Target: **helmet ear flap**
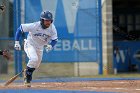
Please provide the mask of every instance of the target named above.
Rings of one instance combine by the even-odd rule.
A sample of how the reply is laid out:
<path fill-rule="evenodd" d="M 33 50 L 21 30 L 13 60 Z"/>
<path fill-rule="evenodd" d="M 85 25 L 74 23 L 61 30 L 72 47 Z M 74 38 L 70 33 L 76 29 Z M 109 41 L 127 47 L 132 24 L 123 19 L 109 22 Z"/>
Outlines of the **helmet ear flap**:
<path fill-rule="evenodd" d="M 44 24 L 44 20 L 40 18 L 41 25 L 42 24 Z"/>
<path fill-rule="evenodd" d="M 40 23 L 43 29 L 46 29 L 46 26 L 44 24 L 44 20 L 42 19 L 40 19 Z"/>
<path fill-rule="evenodd" d="M 53 21 L 54 20 L 51 20 L 51 24 Z"/>

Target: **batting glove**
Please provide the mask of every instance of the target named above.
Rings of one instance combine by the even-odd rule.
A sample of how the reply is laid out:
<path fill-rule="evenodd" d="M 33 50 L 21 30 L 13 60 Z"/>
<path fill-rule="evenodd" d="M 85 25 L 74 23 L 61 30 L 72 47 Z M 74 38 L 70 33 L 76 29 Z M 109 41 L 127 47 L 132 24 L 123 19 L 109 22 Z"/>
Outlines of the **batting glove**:
<path fill-rule="evenodd" d="M 19 41 L 15 41 L 14 49 L 15 48 L 17 50 L 21 50 L 21 45 L 20 47 Z"/>
<path fill-rule="evenodd" d="M 52 45 L 47 45 L 45 48 L 46 52 L 48 52 L 52 50 L 52 48 L 53 50 Z"/>

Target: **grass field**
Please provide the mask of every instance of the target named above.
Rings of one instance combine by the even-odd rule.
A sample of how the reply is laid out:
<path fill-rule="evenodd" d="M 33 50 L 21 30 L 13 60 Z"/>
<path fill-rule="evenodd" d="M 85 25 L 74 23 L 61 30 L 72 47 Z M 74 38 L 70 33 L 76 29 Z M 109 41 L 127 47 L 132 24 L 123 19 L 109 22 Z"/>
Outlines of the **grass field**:
<path fill-rule="evenodd" d="M 58 65 L 60 64 L 52 65 L 53 63 L 48 65 L 41 64 L 40 68 L 36 71 L 35 72 L 33 75 L 33 79 L 35 79 L 41 77 L 54 77 L 52 78 L 57 77 L 75 77 L 72 73 L 68 72 L 68 71 L 72 71 L 73 69 L 73 67 L 72 69 L 70 65 L 72 64 L 63 64 L 62 66 Z M 85 76 L 81 76 L 79 77 L 86 78 L 117 78 L 115 77 L 122 78 L 140 78 L 140 74 L 138 73 L 118 73 L 118 74 L 102 75 Z M 7 80 L 13 76 L 14 76 L 15 73 L 14 64 L 13 62 L 9 62 L 8 65 L 8 73 L 6 74 L 0 74 L 0 80 Z M 61 68 L 67 69 L 69 70 L 67 71 L 63 70 L 58 70 Z M 23 68 L 25 67 L 25 63 L 23 63 Z M 64 76 L 59 75 L 59 73 L 63 74 Z M 55 68 L 55 70 L 53 69 L 48 69 L 51 68 Z M 23 78 L 19 78 L 17 79 L 21 79 Z M 57 68 L 58 67 L 60 68 Z"/>

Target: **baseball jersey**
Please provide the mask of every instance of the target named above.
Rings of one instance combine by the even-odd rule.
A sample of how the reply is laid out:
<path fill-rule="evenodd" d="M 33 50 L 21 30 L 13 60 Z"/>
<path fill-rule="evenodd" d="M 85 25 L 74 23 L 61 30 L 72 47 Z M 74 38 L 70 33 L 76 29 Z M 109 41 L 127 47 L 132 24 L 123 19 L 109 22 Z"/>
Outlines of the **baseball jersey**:
<path fill-rule="evenodd" d="M 40 21 L 36 22 L 27 24 L 21 24 L 21 30 L 24 32 L 29 32 L 28 36 L 27 37 L 27 42 L 28 42 L 38 48 L 42 48 L 45 46 L 43 45 L 47 45 L 51 40 L 54 40 L 58 38 L 57 33 L 57 31 L 53 23 L 48 27 L 49 28 L 43 29 L 41 26 Z"/>

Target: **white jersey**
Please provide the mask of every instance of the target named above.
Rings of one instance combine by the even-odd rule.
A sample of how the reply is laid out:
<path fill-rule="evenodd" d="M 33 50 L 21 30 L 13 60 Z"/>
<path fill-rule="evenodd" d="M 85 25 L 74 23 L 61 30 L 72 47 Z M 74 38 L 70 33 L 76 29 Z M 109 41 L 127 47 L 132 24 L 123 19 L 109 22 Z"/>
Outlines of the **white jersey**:
<path fill-rule="evenodd" d="M 44 45 L 46 45 L 52 40 L 54 40 L 58 38 L 57 35 L 57 31 L 53 23 L 48 27 L 50 28 L 43 29 L 41 26 L 40 21 L 36 22 L 27 24 L 21 24 L 21 28 L 23 32 L 29 32 L 28 36 L 27 37 L 27 42 L 28 42 L 36 47 L 36 48 L 43 49 Z"/>

